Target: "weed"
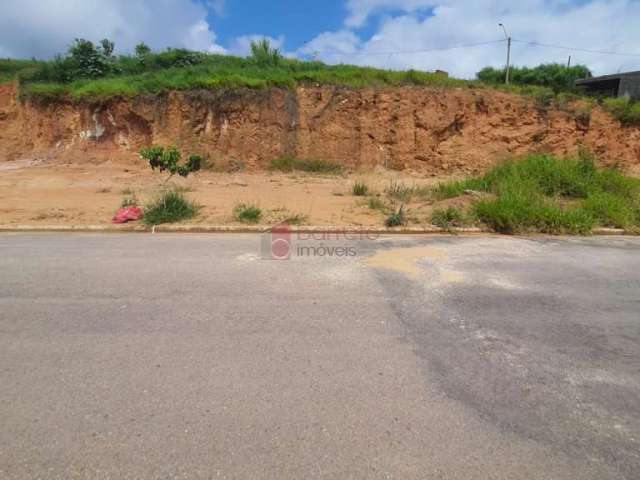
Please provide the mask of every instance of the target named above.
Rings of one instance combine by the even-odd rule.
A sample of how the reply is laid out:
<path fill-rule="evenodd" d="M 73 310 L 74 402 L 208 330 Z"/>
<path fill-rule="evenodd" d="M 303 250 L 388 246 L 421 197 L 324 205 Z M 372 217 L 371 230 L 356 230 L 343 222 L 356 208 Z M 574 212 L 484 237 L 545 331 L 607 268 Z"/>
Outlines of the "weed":
<path fill-rule="evenodd" d="M 138 205 L 138 201 L 135 195 L 135 194 L 132 196 L 126 196 L 122 199 L 121 203 L 121 207 L 123 208 L 131 206 L 135 206 Z"/>
<path fill-rule="evenodd" d="M 119 192 L 123 195 L 134 195 L 135 193 L 131 188 L 127 187 L 123 189 Z"/>
<path fill-rule="evenodd" d="M 463 227 L 468 223 L 463 212 L 457 208 L 452 206 L 445 209 L 435 209 L 432 214 L 431 219 L 431 223 L 445 230 L 450 230 L 454 227 Z"/>
<path fill-rule="evenodd" d="M 390 183 L 386 190 L 386 194 L 391 198 L 403 202 L 409 202 L 414 194 L 414 190 L 413 187 L 406 186 L 403 182 L 394 179 L 390 181 Z"/>
<path fill-rule="evenodd" d="M 323 173 L 336 174 L 342 172 L 343 168 L 341 165 L 330 161 L 319 159 L 300 159 L 290 155 L 283 155 L 272 160 L 270 167 L 270 170 L 286 172 L 300 171 L 318 173 Z"/>
<path fill-rule="evenodd" d="M 435 189 L 435 195 L 441 198 L 455 197 L 470 189 L 492 193 L 495 198 L 483 198 L 471 209 L 478 219 L 498 232 L 513 233 L 532 231 L 550 233 L 572 233 L 587 234 L 595 225 L 635 228 L 640 224 L 640 180 L 623 175 L 620 171 L 611 168 L 597 169 L 593 155 L 581 147 L 577 157 L 561 159 L 546 155 L 530 155 L 517 160 L 511 160 L 498 165 L 481 176 L 459 181 L 441 184 Z"/>
<path fill-rule="evenodd" d="M 143 219 L 146 224 L 151 225 L 155 225 L 167 223 L 172 223 L 192 218 L 198 214 L 200 206 L 186 199 L 183 194 L 172 190 L 166 190 L 159 194 L 152 202 L 145 206 Z"/>
<path fill-rule="evenodd" d="M 621 98 L 608 98 L 603 101 L 603 108 L 624 125 L 629 125 L 640 124 L 640 102 L 631 100 L 625 96 Z"/>
<path fill-rule="evenodd" d="M 385 202 L 378 197 L 377 196 L 375 197 L 369 197 L 367 201 L 367 207 L 372 210 L 377 210 L 386 213 L 388 209 L 388 207 Z"/>
<path fill-rule="evenodd" d="M 368 194 L 369 190 L 368 186 L 363 182 L 356 181 L 353 186 L 352 191 L 352 192 L 354 196 L 365 196 Z"/>
<path fill-rule="evenodd" d="M 292 213 L 287 209 L 283 207 L 283 208 L 274 209 L 269 212 L 269 221 L 273 223 L 285 223 L 289 225 L 302 225 L 308 221 L 308 216 L 300 213 Z"/>
<path fill-rule="evenodd" d="M 393 227 L 402 226 L 407 223 L 406 216 L 404 210 L 404 205 L 401 205 L 398 210 L 390 214 L 385 221 L 385 225 L 388 227 Z"/>
<path fill-rule="evenodd" d="M 253 204 L 240 203 L 234 207 L 233 212 L 234 218 L 239 221 L 245 223 L 257 223 L 261 220 L 262 216 L 262 210 L 257 206 Z"/>

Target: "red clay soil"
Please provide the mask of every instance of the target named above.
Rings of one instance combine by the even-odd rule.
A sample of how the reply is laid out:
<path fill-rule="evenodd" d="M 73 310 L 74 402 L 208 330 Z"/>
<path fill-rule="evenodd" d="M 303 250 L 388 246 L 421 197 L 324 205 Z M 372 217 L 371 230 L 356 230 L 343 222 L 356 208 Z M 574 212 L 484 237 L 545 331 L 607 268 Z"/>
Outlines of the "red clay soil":
<path fill-rule="evenodd" d="M 335 161 L 354 169 L 384 167 L 430 175 L 456 175 L 481 171 L 505 157 L 539 151 L 563 155 L 575 153 L 580 143 L 593 151 L 604 165 L 617 164 L 630 173 L 640 173 L 640 128 L 624 127 L 598 108 L 593 108 L 589 122 L 569 108 L 537 109 L 532 99 L 484 88 L 454 88 L 395 87 L 354 89 L 328 86 L 306 86 L 291 90 L 282 89 L 178 92 L 90 103 L 75 103 L 68 101 L 19 101 L 14 84 L 2 84 L 0 88 L 0 160 L 56 160 L 74 163 L 134 160 L 140 147 L 152 144 L 174 144 L 189 152 L 206 154 L 220 167 L 233 161 L 242 164 L 251 171 L 266 168 L 272 159 L 283 154 Z"/>

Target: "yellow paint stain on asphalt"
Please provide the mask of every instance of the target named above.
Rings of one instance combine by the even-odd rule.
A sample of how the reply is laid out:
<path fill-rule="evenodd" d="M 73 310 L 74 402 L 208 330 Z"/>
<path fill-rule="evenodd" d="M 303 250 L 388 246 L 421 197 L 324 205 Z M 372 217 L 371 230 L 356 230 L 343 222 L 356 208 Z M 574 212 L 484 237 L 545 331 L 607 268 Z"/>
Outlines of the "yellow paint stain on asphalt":
<path fill-rule="evenodd" d="M 445 270 L 441 270 L 440 275 L 441 281 L 445 283 L 458 283 L 463 281 L 463 273 L 456 271 Z"/>
<path fill-rule="evenodd" d="M 416 265 L 416 261 L 425 258 L 440 259 L 446 257 L 445 251 L 432 247 L 411 247 L 405 248 L 378 251 L 372 256 L 365 259 L 364 264 L 368 266 L 388 269 L 412 275 L 417 275 L 421 272 L 420 268 Z"/>

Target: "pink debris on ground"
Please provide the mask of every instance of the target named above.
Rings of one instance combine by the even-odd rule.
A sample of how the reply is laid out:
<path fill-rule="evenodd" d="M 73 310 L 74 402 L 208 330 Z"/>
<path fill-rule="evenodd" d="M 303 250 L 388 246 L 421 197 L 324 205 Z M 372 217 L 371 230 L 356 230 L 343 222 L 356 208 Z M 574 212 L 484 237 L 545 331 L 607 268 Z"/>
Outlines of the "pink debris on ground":
<path fill-rule="evenodd" d="M 142 210 L 140 207 L 133 205 L 121 208 L 116 212 L 116 213 L 112 219 L 112 223 L 117 224 L 127 223 L 126 222 L 139 220 L 142 216 Z"/>

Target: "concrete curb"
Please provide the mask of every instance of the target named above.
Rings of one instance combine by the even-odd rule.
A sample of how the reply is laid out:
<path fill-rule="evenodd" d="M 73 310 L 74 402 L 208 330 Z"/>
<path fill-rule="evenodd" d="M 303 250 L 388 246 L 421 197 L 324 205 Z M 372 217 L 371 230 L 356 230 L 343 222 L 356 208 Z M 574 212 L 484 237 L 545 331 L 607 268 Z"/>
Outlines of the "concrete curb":
<path fill-rule="evenodd" d="M 10 233 L 29 232 L 56 232 L 87 233 L 259 233 L 269 232 L 272 226 L 251 226 L 199 225 L 160 225 L 153 227 L 131 224 L 121 225 L 30 225 L 0 225 L 0 232 Z M 302 226 L 290 226 L 289 231 L 293 233 L 306 234 L 322 233 L 327 234 L 399 234 L 414 235 L 427 234 L 442 235 L 471 234 L 497 234 L 491 230 L 473 227 L 469 228 L 453 228 L 449 230 L 431 226 L 423 227 L 398 227 L 394 228 L 376 227 Z M 636 233 L 622 229 L 608 228 L 597 228 L 592 231 L 592 235 L 639 235 Z"/>

